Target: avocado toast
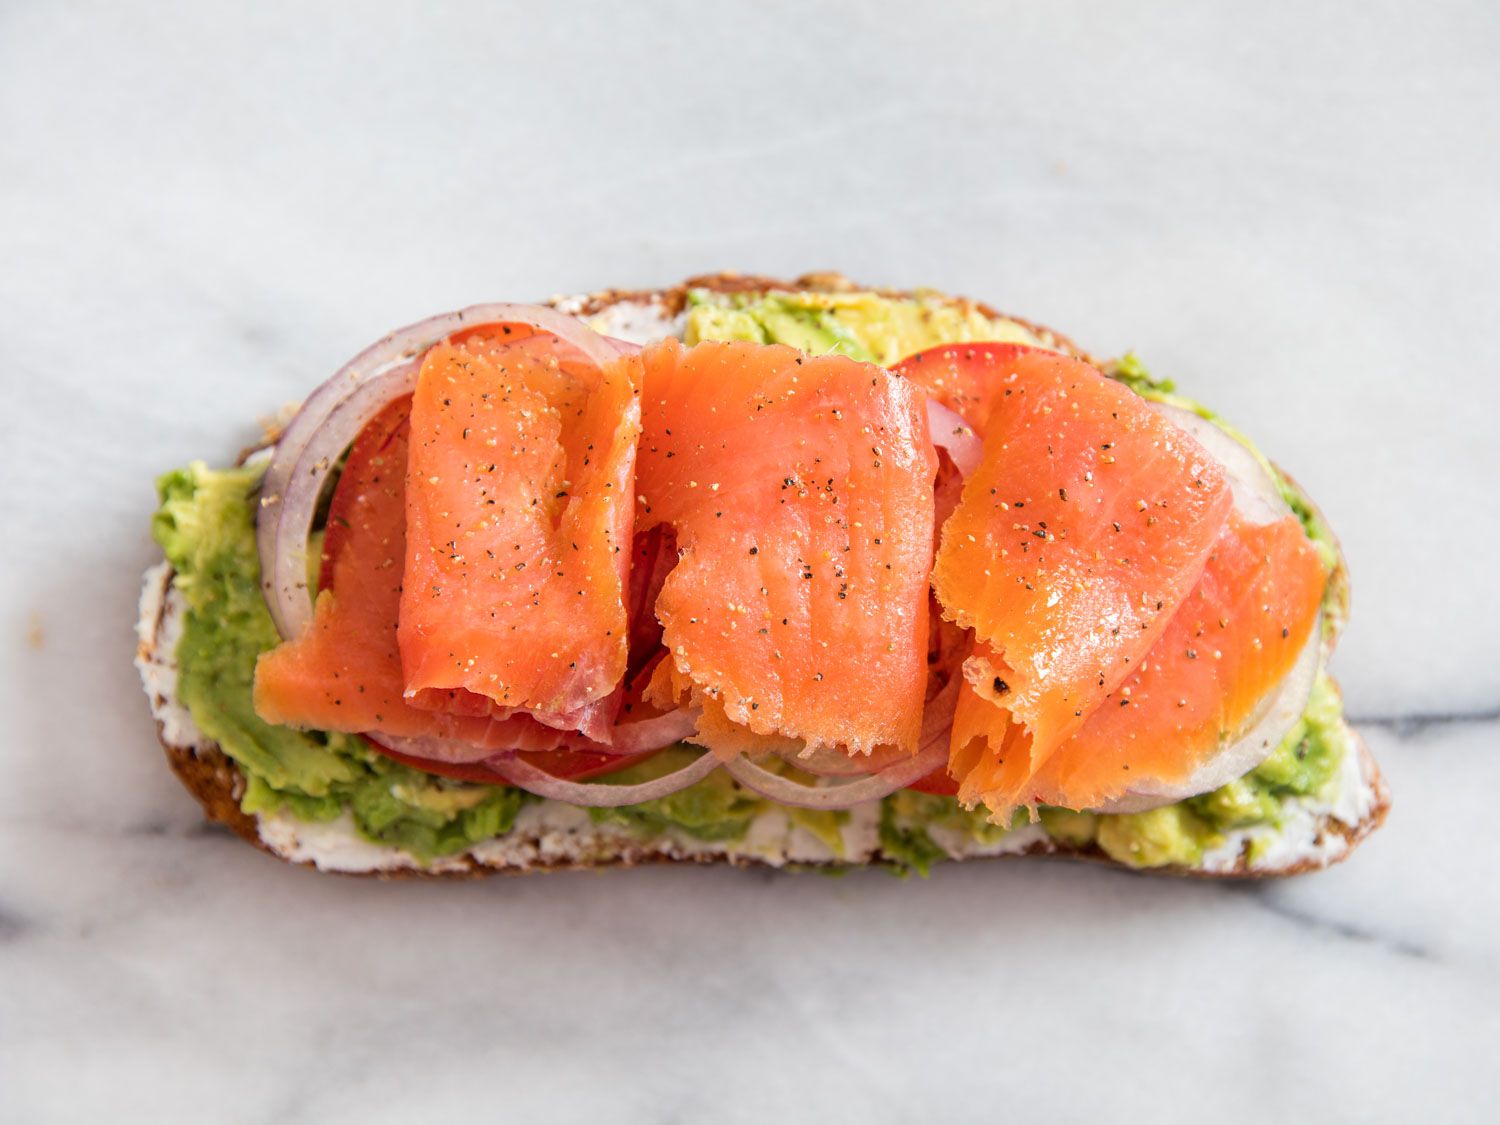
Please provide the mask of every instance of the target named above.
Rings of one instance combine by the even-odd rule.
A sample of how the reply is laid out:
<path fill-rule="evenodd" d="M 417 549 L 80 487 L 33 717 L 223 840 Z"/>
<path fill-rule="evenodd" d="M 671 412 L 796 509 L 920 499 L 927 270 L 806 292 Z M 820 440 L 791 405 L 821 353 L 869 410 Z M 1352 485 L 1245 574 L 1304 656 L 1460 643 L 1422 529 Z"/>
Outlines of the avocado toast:
<path fill-rule="evenodd" d="M 1253 767 L 1212 789 L 1136 811 L 1075 811 L 1047 803 L 1003 814 L 953 793 L 904 787 L 847 808 L 784 805 L 723 769 L 641 804 L 584 808 L 503 784 L 440 772 L 351 734 L 265 723 L 256 710 L 255 665 L 280 639 L 262 594 L 256 537 L 269 451 L 260 449 L 225 471 L 194 465 L 163 477 L 155 531 L 168 559 L 149 574 L 142 600 L 138 662 L 169 761 L 212 818 L 282 858 L 336 872 L 457 876 L 669 860 L 804 867 L 875 863 L 924 872 L 943 859 L 1058 853 L 1181 875 L 1288 875 L 1339 860 L 1385 816 L 1389 795 L 1363 745 L 1343 720 L 1338 692 L 1323 667 L 1347 613 L 1347 574 L 1338 548 L 1316 508 L 1284 473 L 1268 472 L 1324 568 L 1314 673 L 1297 713 Z M 974 303 L 933 294 L 860 291 L 836 275 L 811 275 L 791 284 L 721 274 L 658 292 L 611 292 L 551 302 L 606 337 L 644 342 L 671 335 L 689 343 L 743 341 L 745 347 L 791 346 L 806 356 L 833 355 L 886 369 L 935 346 L 990 342 L 1088 359 L 1066 338 Z M 1100 366 L 1107 377 L 1143 399 L 1176 408 L 1198 409 L 1129 358 Z M 676 744 L 607 774 L 611 783 L 646 785 L 693 762 L 697 748 Z"/>

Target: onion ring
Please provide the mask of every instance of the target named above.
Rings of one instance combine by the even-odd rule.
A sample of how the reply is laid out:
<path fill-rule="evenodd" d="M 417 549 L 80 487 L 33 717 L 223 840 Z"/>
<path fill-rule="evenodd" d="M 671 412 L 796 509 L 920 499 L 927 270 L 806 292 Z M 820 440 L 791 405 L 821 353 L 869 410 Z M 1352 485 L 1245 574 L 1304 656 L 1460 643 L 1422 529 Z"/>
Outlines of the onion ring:
<path fill-rule="evenodd" d="M 926 401 L 927 416 L 934 445 L 946 451 L 965 480 L 977 470 L 982 460 L 983 452 L 982 441 L 973 428 L 952 410 L 930 397 Z"/>
<path fill-rule="evenodd" d="M 926 776 L 947 763 L 950 731 L 962 678 L 955 675 L 924 709 L 922 731 L 917 754 L 856 781 L 842 784 L 809 786 L 771 772 L 741 755 L 731 760 L 724 766 L 739 783 L 780 804 L 815 809 L 842 809 L 884 797 Z"/>
<path fill-rule="evenodd" d="M 394 736 L 375 731 L 364 732 L 363 737 L 380 747 L 400 754 L 406 757 L 446 765 L 483 763 L 498 756 L 512 756 L 518 753 L 543 753 L 576 749 L 593 751 L 594 747 L 588 744 L 574 745 L 560 738 L 554 745 L 546 745 L 543 740 L 530 747 L 505 749 L 436 736 Z"/>
<path fill-rule="evenodd" d="M 1237 737 L 1222 747 L 1189 776 L 1174 783 L 1143 780 L 1113 800 L 1091 811 L 1103 813 L 1129 813 L 1145 811 L 1210 791 L 1248 773 L 1271 754 L 1305 711 L 1321 665 L 1322 618 L 1320 614 L 1298 659 L 1283 680 L 1264 697 Z M 1255 451 L 1244 444 L 1233 432 L 1193 411 L 1174 404 L 1152 401 L 1151 408 L 1194 438 L 1221 466 L 1232 491 L 1237 512 L 1257 524 L 1266 524 L 1292 514 L 1266 464 Z"/>
<path fill-rule="evenodd" d="M 611 745 L 603 751 L 619 755 L 631 755 L 664 748 L 683 740 L 695 731 L 698 715 L 687 707 L 651 718 L 617 725 L 613 728 Z"/>
<path fill-rule="evenodd" d="M 937 741 L 915 756 L 860 780 L 844 784 L 809 786 L 771 772 L 741 755 L 727 762 L 724 767 L 740 784 L 780 804 L 815 809 L 843 809 L 884 797 L 928 775 L 947 761 L 947 745 Z"/>
<path fill-rule="evenodd" d="M 262 540 L 260 533 L 262 591 L 271 614 L 284 640 L 300 635 L 312 620 L 312 600 L 308 595 L 308 538 L 323 486 L 335 463 L 363 429 L 393 401 L 414 391 L 419 368 L 413 361 L 366 380 L 340 401 L 312 435 L 293 464 L 286 484 L 278 499 L 268 533 Z"/>
<path fill-rule="evenodd" d="M 555 745 L 520 746 L 503 749 L 436 737 L 398 737 L 367 731 L 365 736 L 379 745 L 407 756 L 445 763 L 486 761 L 490 759 L 512 757 L 519 752 L 543 752 L 555 749 L 572 749 L 621 757 L 637 755 L 666 748 L 679 742 L 695 730 L 697 714 L 684 708 L 647 719 L 618 724 L 612 730 L 612 740 L 608 745 L 587 740 L 559 737 Z"/>
<path fill-rule="evenodd" d="M 1278 688 L 1270 692 L 1239 737 L 1219 750 L 1185 779 L 1172 783 L 1146 780 L 1138 783 L 1119 797 L 1090 811 L 1102 813 L 1130 813 L 1146 811 L 1214 790 L 1250 772 L 1274 752 L 1305 711 L 1321 665 L 1321 643 L 1322 621 L 1319 615 L 1301 654 Z"/>
<path fill-rule="evenodd" d="M 600 808 L 632 805 L 666 796 L 679 791 L 709 776 L 721 764 L 712 753 L 705 751 L 691 763 L 659 778 L 631 785 L 614 785 L 597 782 L 590 783 L 566 781 L 519 759 L 494 758 L 485 763 L 509 784 L 541 797 L 584 807 Z"/>
<path fill-rule="evenodd" d="M 779 751 L 778 756 L 789 765 L 805 773 L 824 778 L 861 777 L 868 776 L 888 766 L 907 761 L 910 755 L 901 755 L 892 748 L 880 748 L 868 755 L 847 753 L 834 747 L 821 747 L 813 752 L 787 750 Z"/>
<path fill-rule="evenodd" d="M 620 356 L 620 350 L 575 318 L 543 306 L 496 303 L 474 306 L 427 319 L 394 332 L 357 355 L 311 395 L 281 435 L 262 481 L 257 531 L 263 594 L 278 631 L 285 640 L 299 635 L 311 621 L 311 603 L 302 571 L 311 521 L 323 481 L 344 448 L 329 451 L 355 413 L 341 414 L 338 431 L 326 438 L 319 436 L 343 405 L 375 379 L 410 367 L 415 375 L 415 360 L 436 343 L 463 328 L 490 323 L 523 323 L 554 334 L 601 367 Z M 315 457 L 305 456 L 316 441 Z M 382 385 L 395 388 L 401 380 Z M 399 394 L 393 389 L 387 402 Z"/>
<path fill-rule="evenodd" d="M 1194 411 L 1169 403 L 1153 401 L 1149 404 L 1154 411 L 1194 438 L 1222 467 L 1240 514 L 1258 524 L 1270 523 L 1290 514 L 1291 510 L 1262 458 L 1231 431 Z"/>

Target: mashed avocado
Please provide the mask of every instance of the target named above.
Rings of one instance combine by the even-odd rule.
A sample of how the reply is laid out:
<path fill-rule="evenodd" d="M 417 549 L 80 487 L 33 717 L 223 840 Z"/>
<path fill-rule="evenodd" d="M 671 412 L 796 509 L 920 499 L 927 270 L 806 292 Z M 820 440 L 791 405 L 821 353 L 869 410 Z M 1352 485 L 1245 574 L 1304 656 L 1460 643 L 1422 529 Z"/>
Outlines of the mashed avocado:
<path fill-rule="evenodd" d="M 726 773 L 720 770 L 693 785 L 660 799 L 616 808 L 590 808 L 589 813 L 594 822 L 619 824 L 644 835 L 654 835 L 669 827 L 674 827 L 697 839 L 708 840 L 738 839 L 744 835 L 755 816 L 770 806 L 768 802 L 740 786 Z M 606 780 L 612 783 L 636 784 L 652 780 L 689 763 L 695 752 L 686 748 L 672 748 L 648 760 L 609 776 Z"/>
<path fill-rule="evenodd" d="M 933 863 L 948 857 L 948 852 L 932 835 L 933 830 L 954 834 L 981 844 L 995 844 L 1007 835 L 1011 828 L 994 825 L 983 808 L 966 809 L 954 798 L 907 790 L 891 795 L 882 802 L 878 831 L 882 849 L 899 867 L 926 875 Z"/>
<path fill-rule="evenodd" d="M 741 839 L 756 816 L 778 806 L 741 786 L 724 771 L 717 771 L 700 782 L 662 798 L 630 806 L 588 809 L 590 817 L 597 823 L 619 824 L 643 836 L 654 836 L 672 828 L 696 839 L 713 841 Z M 843 853 L 841 828 L 850 818 L 846 810 L 826 811 L 797 808 L 784 808 L 789 819 L 821 840 L 836 857 Z M 648 781 L 688 764 L 698 752 L 688 746 L 673 747 L 648 760 L 600 780 L 610 783 L 635 784 Z"/>
<path fill-rule="evenodd" d="M 371 751 L 362 740 L 347 735 L 300 731 L 265 723 L 253 712 L 252 689 L 256 658 L 280 641 L 260 593 L 254 526 L 255 494 L 264 466 L 252 465 L 218 472 L 197 463 L 163 476 L 158 483 L 161 504 L 153 520 L 153 533 L 176 573 L 175 582 L 187 605 L 178 651 L 178 695 L 199 728 L 239 765 L 247 783 L 241 807 L 249 814 L 284 809 L 305 820 L 327 821 L 348 811 L 361 834 L 372 841 L 402 847 L 424 860 L 459 851 L 509 829 L 526 795 L 515 790 L 453 782 L 406 767 Z"/>
<path fill-rule="evenodd" d="M 988 317 L 970 302 L 955 302 L 937 293 L 920 291 L 909 298 L 889 298 L 872 292 L 775 292 L 763 295 L 719 294 L 700 290 L 691 292 L 684 340 L 688 345 L 704 339 L 733 340 L 788 344 L 811 354 L 836 353 L 888 366 L 929 346 L 985 340 L 1046 346 L 1028 327 L 1009 319 Z"/>
<path fill-rule="evenodd" d="M 247 780 L 242 806 L 248 813 L 286 811 L 304 820 L 325 821 L 347 814 L 361 835 L 430 861 L 509 831 L 528 795 L 512 788 L 451 781 L 392 762 L 352 736 L 295 730 L 263 723 L 252 708 L 255 659 L 279 640 L 260 595 L 254 526 L 260 465 L 215 471 L 197 463 L 161 477 L 153 532 L 173 568 L 187 608 L 178 650 L 179 696 L 199 727 L 235 761 Z M 1272 756 L 1252 773 L 1209 794 L 1144 814 L 1100 815 L 1045 808 L 1038 811 L 1041 829 L 1057 842 L 1074 847 L 1096 846 L 1121 863 L 1139 867 L 1194 863 L 1231 830 L 1279 823 L 1286 802 L 1323 792 L 1339 769 L 1344 747 L 1340 701 L 1330 682 L 1321 676 L 1303 717 Z M 728 295 L 690 293 L 685 340 L 736 339 L 787 343 L 811 352 L 837 352 L 887 365 L 931 345 L 992 339 L 1046 346 L 1029 328 L 927 292 L 900 299 L 864 292 Z M 718 772 L 675 795 L 625 808 L 589 810 L 592 819 L 648 835 L 671 831 L 704 841 L 741 840 L 756 817 L 777 807 Z M 905 791 L 883 800 L 877 828 L 883 852 L 899 867 L 924 873 L 949 854 L 942 839 L 997 845 L 1024 820 L 999 828 L 980 810 L 965 810 L 955 799 Z M 1128 355 L 1106 371 L 1142 394 L 1207 413 Z M 789 819 L 840 854 L 849 813 L 782 809 Z M 1336 555 L 1332 537 L 1295 485 L 1277 473 L 1283 491 L 1332 570 Z M 608 779 L 623 784 L 647 780 L 682 763 L 692 751 L 677 747 Z M 1325 619 L 1342 610 L 1332 589 Z"/>
<path fill-rule="evenodd" d="M 1179 804 L 1134 814 L 1100 817 L 1096 842 L 1108 856 L 1128 866 L 1140 868 L 1170 865 L 1191 865 L 1201 860 L 1204 851 L 1222 842 L 1222 837 L 1190 810 Z"/>
<path fill-rule="evenodd" d="M 1079 849 L 1092 843 L 1118 862 L 1134 867 L 1197 864 L 1206 850 L 1223 843 L 1227 831 L 1280 823 L 1285 800 L 1325 794 L 1342 762 L 1341 710 L 1337 692 L 1326 676 L 1319 676 L 1305 714 L 1268 759 L 1249 774 L 1208 793 L 1178 803 L 1142 813 L 1104 815 L 1045 807 L 1039 810 L 1039 823 L 1049 837 L 1061 844 Z M 884 851 L 903 867 L 926 874 L 932 863 L 948 854 L 931 836 L 931 828 L 954 832 L 976 844 L 993 844 L 1026 821 L 1019 816 L 1008 829 L 989 823 L 983 809 L 965 810 L 956 799 L 906 791 L 885 799 L 880 820 L 880 838 Z"/>

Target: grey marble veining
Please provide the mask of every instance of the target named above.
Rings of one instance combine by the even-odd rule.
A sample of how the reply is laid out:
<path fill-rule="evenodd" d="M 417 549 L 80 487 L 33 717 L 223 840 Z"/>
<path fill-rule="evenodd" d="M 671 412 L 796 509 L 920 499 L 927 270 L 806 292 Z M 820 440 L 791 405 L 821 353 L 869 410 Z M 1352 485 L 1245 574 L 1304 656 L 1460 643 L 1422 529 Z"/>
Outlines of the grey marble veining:
<path fill-rule="evenodd" d="M 1491 793 L 1500 792 L 1500 512 L 1493 490 L 1500 369 L 1500 145 L 1500 17 L 1491 3 L 1234 5 L 774 3 L 742 7 L 653 3 L 533 6 L 7 4 L 0 9 L 0 454 L 10 488 L 0 566 L 0 685 L 9 719 L 0 754 L 0 1119 L 283 1122 L 345 1120 L 914 1121 L 1021 1115 L 1065 1122 L 1491 1120 L 1500 1101 L 1500 915 Z M 1397 799 L 1389 824 L 1346 866 L 1304 880 L 1248 886 L 1170 882 L 1045 861 L 951 867 L 922 882 L 863 872 L 839 880 L 676 869 L 449 886 L 320 879 L 281 867 L 211 828 L 161 764 L 129 661 L 154 474 L 193 457 L 226 458 L 256 434 L 256 422 L 392 326 L 459 304 L 617 285 L 656 285 L 724 266 L 781 274 L 833 267 L 876 285 L 936 284 L 1053 324 L 1102 354 L 1130 349 L 1256 436 L 1323 504 L 1351 556 L 1356 614 L 1334 667 Z"/>

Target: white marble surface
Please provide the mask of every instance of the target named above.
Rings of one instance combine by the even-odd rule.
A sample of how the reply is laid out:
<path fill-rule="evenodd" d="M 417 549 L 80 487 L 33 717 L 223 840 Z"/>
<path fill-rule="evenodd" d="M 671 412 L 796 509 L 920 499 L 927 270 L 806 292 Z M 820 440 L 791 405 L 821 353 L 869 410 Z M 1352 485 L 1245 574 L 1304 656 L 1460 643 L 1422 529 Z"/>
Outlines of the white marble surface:
<path fill-rule="evenodd" d="M 903 1121 L 1023 1116 L 1063 1122 L 1493 1120 L 1500 1101 L 1500 910 L 1491 812 L 1500 783 L 1497 441 L 1500 280 L 1500 15 L 1493 3 L 1296 5 L 834 3 L 543 5 L 58 5 L 0 4 L 0 459 L 10 486 L 0 564 L 0 686 L 9 720 L 0 753 L 0 1119 L 280 1122 L 342 1120 Z M 1191 885 L 1039 862 L 945 869 L 925 883 L 866 873 L 836 881 L 684 869 L 437 887 L 342 881 L 286 869 L 211 831 L 162 765 L 129 663 L 136 577 L 153 556 L 146 529 L 154 473 L 195 456 L 226 457 L 254 433 L 254 421 L 391 326 L 458 304 L 617 284 L 654 285 L 725 266 L 781 273 L 834 266 L 869 282 L 965 290 L 1060 327 L 1100 352 L 1130 348 L 1244 425 L 1326 505 L 1354 563 L 1357 612 L 1336 666 L 1397 795 L 1391 822 L 1346 868 L 1280 886 Z"/>

